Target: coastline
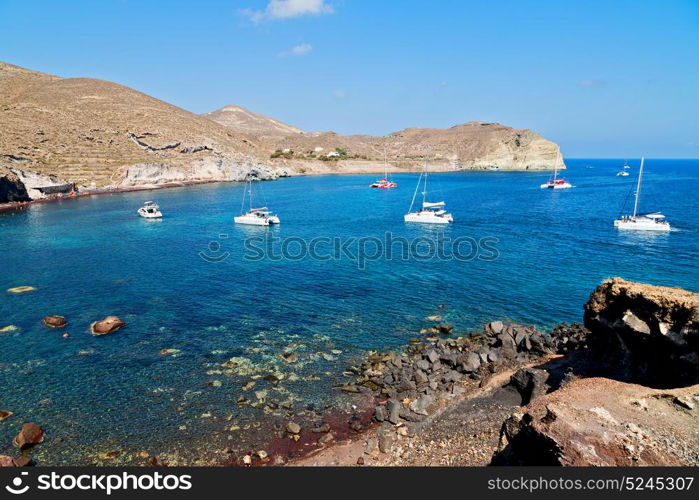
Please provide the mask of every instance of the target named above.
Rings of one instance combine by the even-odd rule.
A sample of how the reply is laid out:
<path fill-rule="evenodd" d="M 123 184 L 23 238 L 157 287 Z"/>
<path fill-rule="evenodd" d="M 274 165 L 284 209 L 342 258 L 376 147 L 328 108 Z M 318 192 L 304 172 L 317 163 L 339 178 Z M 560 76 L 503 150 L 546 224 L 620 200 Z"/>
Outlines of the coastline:
<path fill-rule="evenodd" d="M 198 180 L 166 183 L 160 184 L 148 184 L 124 187 L 102 188 L 93 189 L 71 195 L 54 195 L 23 202 L 10 202 L 0 203 L 0 213 L 24 210 L 35 204 L 49 203 L 86 197 L 129 192 L 146 191 L 193 186 L 205 184 L 228 183 L 235 182 L 240 184 L 240 181 L 217 180 Z M 387 172 L 382 169 L 374 168 L 366 170 L 361 169 L 353 170 L 335 170 L 303 172 L 295 172 L 291 175 L 281 176 L 276 179 L 263 179 L 258 182 L 272 181 L 288 177 L 312 177 L 335 176 L 354 176 L 374 174 L 381 175 Z M 446 169 L 433 171 L 434 174 L 476 172 L 480 173 L 493 172 L 505 172 L 509 173 L 516 172 L 537 173 L 548 172 L 543 170 L 507 169 L 490 170 L 479 169 Z M 419 173 L 419 168 L 412 170 L 393 167 L 387 173 Z"/>

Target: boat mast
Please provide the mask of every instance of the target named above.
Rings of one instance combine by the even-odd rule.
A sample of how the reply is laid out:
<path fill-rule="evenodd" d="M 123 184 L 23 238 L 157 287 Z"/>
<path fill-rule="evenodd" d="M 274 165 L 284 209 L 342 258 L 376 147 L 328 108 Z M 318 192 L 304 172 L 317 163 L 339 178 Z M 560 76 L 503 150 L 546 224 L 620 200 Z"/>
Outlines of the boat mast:
<path fill-rule="evenodd" d="M 429 152 L 425 159 L 424 170 L 424 189 L 422 193 L 423 195 L 423 208 L 426 201 L 427 185 L 427 172 L 429 157 Z"/>
<path fill-rule="evenodd" d="M 557 178 L 557 165 L 560 153 L 560 150 L 557 149 L 557 152 L 554 164 L 554 172 L 553 177 L 554 183 Z"/>
<path fill-rule="evenodd" d="M 385 175 L 385 179 L 388 180 L 387 159 L 387 146 L 388 145 L 384 144 L 384 165 Z"/>
<path fill-rule="evenodd" d="M 633 214 L 633 218 L 635 218 L 637 213 L 637 209 L 640 192 L 642 178 L 644 162 L 644 158 L 642 156 L 640 167 L 639 174 L 636 191 L 635 196 L 635 200 Z"/>

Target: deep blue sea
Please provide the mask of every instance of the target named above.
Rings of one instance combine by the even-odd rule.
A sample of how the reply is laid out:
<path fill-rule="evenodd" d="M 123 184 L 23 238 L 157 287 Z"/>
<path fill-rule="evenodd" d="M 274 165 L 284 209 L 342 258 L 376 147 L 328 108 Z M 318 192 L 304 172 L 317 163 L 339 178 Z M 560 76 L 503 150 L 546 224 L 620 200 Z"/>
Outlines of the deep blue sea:
<path fill-rule="evenodd" d="M 24 420 L 40 423 L 47 431 L 47 441 L 33 453 L 41 463 L 99 463 L 99 453 L 118 448 L 122 462 L 130 462 L 140 449 L 169 456 L 173 462 L 194 463 L 213 451 L 201 451 L 212 436 L 243 446 L 237 432 L 254 431 L 261 419 L 288 416 L 272 408 L 239 407 L 235 402 L 241 394 L 254 401 L 259 390 L 266 402 L 292 401 L 297 411 L 344 405 L 348 400 L 330 387 L 342 377 L 341 370 L 365 349 L 399 348 L 432 322 L 425 317 L 438 314 L 461 334 L 487 321 L 505 318 L 549 328 L 560 321 L 581 321 L 584 302 L 597 283 L 610 276 L 699 290 L 699 160 L 646 160 L 640 210 L 662 210 L 676 230 L 666 234 L 628 234 L 615 231 L 612 224 L 635 183 L 639 161 L 631 161 L 630 177 L 616 177 L 623 160 L 569 159 L 564 175 L 576 188 L 558 191 L 540 190 L 548 173 L 476 172 L 433 174 L 429 177 L 430 201 L 445 201 L 456 222 L 446 227 L 427 227 L 403 223 L 418 175 L 396 174 L 397 190 L 368 189 L 375 176 L 328 176 L 288 178 L 254 185 L 255 192 L 281 217 L 281 225 L 270 229 L 235 226 L 231 218 L 240 212 L 242 185 L 229 183 L 106 195 L 35 205 L 20 213 L 0 213 L 0 328 L 14 324 L 16 331 L 0 333 L 0 409 L 15 413 L 0 424 L 0 454 L 11 452 L 11 440 Z M 378 258 L 361 264 L 344 253 L 329 260 L 312 258 L 245 260 L 246 247 L 274 236 L 275 256 L 283 240 L 292 254 L 315 238 L 365 238 L 369 254 L 386 234 L 418 244 L 422 258 Z M 429 257 L 429 242 L 438 238 L 488 240 L 490 249 L 469 261 Z M 129 324 L 113 335 L 95 337 L 87 333 L 91 322 L 113 313 Z M 151 198 L 159 203 L 165 216 L 160 222 L 138 218 L 136 208 Z M 40 323 L 50 313 L 67 317 L 69 337 Z M 37 287 L 32 293 L 13 295 L 4 290 L 21 285 Z M 270 373 L 284 377 L 275 387 L 260 377 Z M 284 350 L 297 352 L 298 360 L 290 363 L 279 357 Z M 316 240 L 322 258 L 332 246 L 325 240 Z M 255 380 L 255 388 L 243 392 L 241 385 Z"/>

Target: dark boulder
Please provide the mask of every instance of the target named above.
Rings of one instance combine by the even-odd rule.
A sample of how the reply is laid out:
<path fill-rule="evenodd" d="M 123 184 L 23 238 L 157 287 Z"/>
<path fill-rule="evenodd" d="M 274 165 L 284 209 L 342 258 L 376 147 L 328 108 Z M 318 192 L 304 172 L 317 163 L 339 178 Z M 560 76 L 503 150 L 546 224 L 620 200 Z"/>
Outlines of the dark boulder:
<path fill-rule="evenodd" d="M 589 343 L 591 348 L 624 371 L 624 375 L 630 380 L 642 382 L 652 386 L 687 386 L 699 381 L 699 294 L 677 288 L 656 286 L 626 281 L 620 278 L 613 278 L 604 282 L 593 291 L 585 307 L 584 319 L 585 325 L 590 331 Z"/>
<path fill-rule="evenodd" d="M 522 399 L 521 405 L 523 406 L 528 404 L 537 397 L 544 394 L 548 391 L 549 387 L 546 382 L 549 377 L 549 373 L 544 370 L 533 368 L 523 368 L 518 370 L 515 374 L 511 376 L 510 383 L 519 393 Z"/>

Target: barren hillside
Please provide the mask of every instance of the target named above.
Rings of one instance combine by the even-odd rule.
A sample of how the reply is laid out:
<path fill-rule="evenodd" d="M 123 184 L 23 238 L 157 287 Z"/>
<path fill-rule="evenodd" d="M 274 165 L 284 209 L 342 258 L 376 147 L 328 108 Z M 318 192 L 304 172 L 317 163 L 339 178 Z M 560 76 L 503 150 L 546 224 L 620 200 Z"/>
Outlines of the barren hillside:
<path fill-rule="evenodd" d="M 258 114 L 236 105 L 228 105 L 220 109 L 209 113 L 202 115 L 230 129 L 246 135 L 254 135 L 263 140 L 273 142 L 283 137 L 296 135 L 305 133 L 302 130 L 264 115 Z"/>
<path fill-rule="evenodd" d="M 256 151 L 256 146 L 246 137 L 207 119 L 115 83 L 87 78 L 60 78 L 0 62 L 0 164 L 31 183 L 35 181 L 36 185 L 66 182 L 95 187 L 136 185 L 204 180 L 222 180 L 239 178 L 249 155 Z"/>
<path fill-rule="evenodd" d="M 428 153 L 432 159 L 432 168 L 439 170 L 477 169 L 527 170 L 552 170 L 556 160 L 559 168 L 565 168 L 556 144 L 527 129 L 516 129 L 495 123 L 471 122 L 445 129 L 409 128 L 381 137 L 365 135 L 353 135 L 343 136 L 333 132 L 307 133 L 266 116 L 258 115 L 238 106 L 230 105 L 204 116 L 224 125 L 239 133 L 253 132 L 262 154 L 268 154 L 274 163 L 281 164 L 293 171 L 319 173 L 326 171 L 341 173 L 350 173 L 366 171 L 380 171 L 383 167 L 384 153 L 390 163 L 390 170 L 413 169 L 423 162 Z M 339 157 L 335 156 L 338 151 L 343 154 Z"/>

